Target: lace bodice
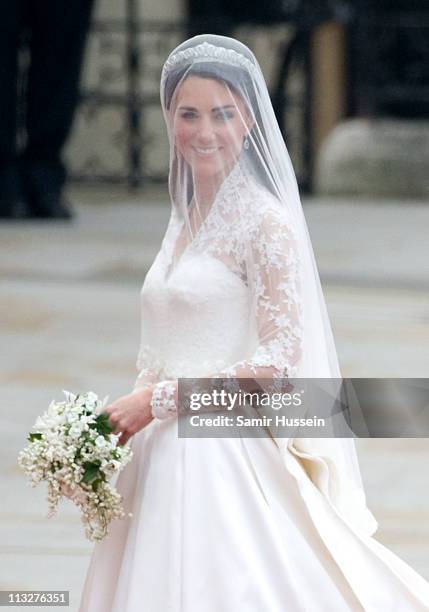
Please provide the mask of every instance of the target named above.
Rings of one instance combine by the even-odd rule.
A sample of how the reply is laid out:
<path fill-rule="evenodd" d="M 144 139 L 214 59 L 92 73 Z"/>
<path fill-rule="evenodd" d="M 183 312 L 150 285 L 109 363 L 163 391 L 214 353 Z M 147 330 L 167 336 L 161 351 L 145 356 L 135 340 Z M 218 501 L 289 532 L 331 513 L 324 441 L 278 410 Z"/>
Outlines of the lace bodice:
<path fill-rule="evenodd" d="M 301 312 L 299 270 L 299 258 L 293 231 L 284 207 L 264 188 L 244 177 L 240 168 L 235 168 L 223 184 L 211 209 L 194 239 L 171 270 L 176 240 L 181 228 L 177 214 L 172 215 L 161 250 L 146 277 L 141 293 L 141 345 L 137 362 L 139 373 L 135 386 L 156 383 L 151 404 L 154 415 L 162 418 L 176 411 L 177 379 L 181 377 L 246 377 L 273 378 L 294 376 L 301 357 Z"/>

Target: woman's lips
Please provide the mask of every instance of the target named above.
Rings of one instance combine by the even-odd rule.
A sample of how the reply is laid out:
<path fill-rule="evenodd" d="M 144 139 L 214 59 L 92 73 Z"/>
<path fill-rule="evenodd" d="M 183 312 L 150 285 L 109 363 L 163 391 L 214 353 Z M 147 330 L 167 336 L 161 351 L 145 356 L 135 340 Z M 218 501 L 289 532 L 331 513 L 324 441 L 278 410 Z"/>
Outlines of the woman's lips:
<path fill-rule="evenodd" d="M 219 151 L 219 147 L 199 147 L 193 146 L 192 148 L 195 153 L 199 156 L 204 157 L 208 157 L 212 156 L 217 152 Z"/>

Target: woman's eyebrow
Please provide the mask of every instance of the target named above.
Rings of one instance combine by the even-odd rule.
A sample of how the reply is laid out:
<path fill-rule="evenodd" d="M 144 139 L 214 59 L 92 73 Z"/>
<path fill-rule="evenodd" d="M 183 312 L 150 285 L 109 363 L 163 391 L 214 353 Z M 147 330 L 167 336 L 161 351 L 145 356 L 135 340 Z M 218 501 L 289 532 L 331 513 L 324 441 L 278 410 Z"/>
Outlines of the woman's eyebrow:
<path fill-rule="evenodd" d="M 215 107 L 212 108 L 212 112 L 231 108 L 233 109 L 237 108 L 232 104 L 228 105 L 227 105 Z M 178 110 L 181 110 L 194 111 L 198 112 L 198 109 L 194 107 L 188 106 L 180 106 Z"/>
<path fill-rule="evenodd" d="M 235 105 L 229 104 L 230 105 L 226 105 L 212 108 L 212 111 L 224 110 L 225 109 L 234 108 L 232 109 L 236 108 Z"/>

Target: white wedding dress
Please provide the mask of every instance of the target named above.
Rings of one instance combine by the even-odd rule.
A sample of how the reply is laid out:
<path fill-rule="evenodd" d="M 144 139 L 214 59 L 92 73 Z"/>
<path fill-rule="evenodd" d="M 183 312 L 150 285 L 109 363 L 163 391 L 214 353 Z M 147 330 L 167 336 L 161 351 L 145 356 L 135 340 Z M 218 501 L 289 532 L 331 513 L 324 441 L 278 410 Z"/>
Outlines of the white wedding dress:
<path fill-rule="evenodd" d="M 268 438 L 178 438 L 176 417 L 161 420 L 156 418 L 132 439 L 134 459 L 119 477 L 118 488 L 124 499 L 127 518 L 112 524 L 109 537 L 95 546 L 82 597 L 80 612 L 340 612 L 344 611 L 405 612 L 429 610 L 429 585 L 412 569 L 374 539 L 353 529 L 333 508 L 309 478 L 297 454 L 288 449 L 283 457 L 274 441 Z M 248 289 L 238 267 L 195 242 L 171 270 L 172 250 L 181 226 L 173 215 L 161 250 L 146 277 L 141 295 L 142 323 L 147 344 L 142 345 L 137 366 L 160 380 L 208 375 L 255 353 L 257 338 L 248 334 Z M 275 204 L 265 191 L 259 191 L 258 211 L 249 209 L 249 218 L 256 220 Z M 206 221 L 206 227 L 218 223 L 222 200 L 232 207 L 224 188 Z"/>

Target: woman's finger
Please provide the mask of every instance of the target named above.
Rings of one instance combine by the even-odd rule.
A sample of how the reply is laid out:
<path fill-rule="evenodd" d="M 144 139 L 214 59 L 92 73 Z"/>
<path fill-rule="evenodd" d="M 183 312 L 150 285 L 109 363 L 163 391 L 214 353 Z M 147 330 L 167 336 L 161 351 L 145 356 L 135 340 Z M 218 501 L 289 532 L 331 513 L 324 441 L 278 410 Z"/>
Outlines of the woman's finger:
<path fill-rule="evenodd" d="M 117 416 L 111 415 L 109 419 L 109 423 L 111 426 L 115 435 L 122 433 L 123 427 L 122 428 L 119 422 L 119 418 Z"/>
<path fill-rule="evenodd" d="M 130 438 L 131 436 L 131 435 L 125 432 L 121 432 L 118 440 L 118 444 L 122 445 L 122 446 L 126 444 Z"/>

